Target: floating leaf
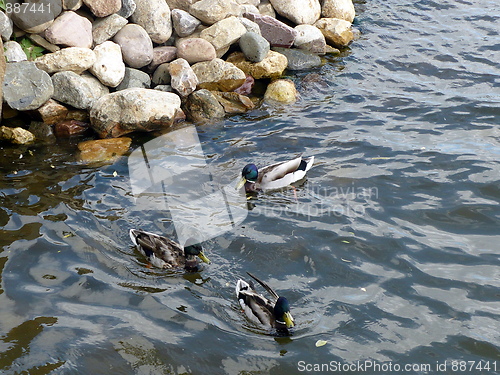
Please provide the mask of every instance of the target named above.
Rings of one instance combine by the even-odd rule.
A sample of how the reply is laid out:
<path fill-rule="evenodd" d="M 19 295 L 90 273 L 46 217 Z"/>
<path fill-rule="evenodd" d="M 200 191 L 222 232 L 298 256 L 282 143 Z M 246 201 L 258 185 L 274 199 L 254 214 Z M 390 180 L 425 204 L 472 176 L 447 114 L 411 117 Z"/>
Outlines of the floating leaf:
<path fill-rule="evenodd" d="M 315 345 L 316 347 L 320 347 L 326 345 L 327 343 L 327 341 L 323 340 L 318 340 Z"/>
<path fill-rule="evenodd" d="M 352 261 L 342 258 L 340 259 L 345 262 L 351 263 Z"/>
<path fill-rule="evenodd" d="M 343 243 L 349 244 L 350 242 L 346 240 L 342 240 Z"/>
<path fill-rule="evenodd" d="M 366 288 L 363 287 L 360 289 L 364 292 L 368 291 L 366 289 Z"/>
<path fill-rule="evenodd" d="M 115 170 L 113 173 L 113 177 L 117 177 L 118 174 Z"/>

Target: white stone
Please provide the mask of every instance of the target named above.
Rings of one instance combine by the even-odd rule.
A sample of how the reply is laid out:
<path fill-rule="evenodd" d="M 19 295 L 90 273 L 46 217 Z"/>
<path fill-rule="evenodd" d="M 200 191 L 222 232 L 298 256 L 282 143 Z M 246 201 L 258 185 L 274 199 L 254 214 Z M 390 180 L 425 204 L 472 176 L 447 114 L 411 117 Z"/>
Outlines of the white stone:
<path fill-rule="evenodd" d="M 321 12 L 321 6 L 319 0 L 269 0 L 277 13 L 297 24 L 312 24 L 320 18 Z"/>
<path fill-rule="evenodd" d="M 355 9 L 352 0 L 324 0 L 322 11 L 322 16 L 326 18 L 336 18 L 345 20 L 352 23 L 355 17 Z"/>
<path fill-rule="evenodd" d="M 323 34 L 317 27 L 310 25 L 305 24 L 303 25 L 297 25 L 295 29 L 297 33 L 294 43 L 295 47 L 319 54 L 326 54 L 326 42 L 325 38 Z"/>
<path fill-rule="evenodd" d="M 169 64 L 169 70 L 171 77 L 171 85 L 174 90 L 179 93 L 180 97 L 185 97 L 192 93 L 196 88 L 199 82 L 197 77 L 187 61 L 184 59 L 180 58 L 173 61 Z"/>
<path fill-rule="evenodd" d="M 96 54 L 89 48 L 74 47 L 68 47 L 55 52 L 38 57 L 35 61 L 38 68 L 43 70 L 50 74 L 62 71 L 72 71 L 79 74 L 88 69 L 96 62 Z"/>
<path fill-rule="evenodd" d="M 27 60 L 27 56 L 25 52 L 23 50 L 20 44 L 14 41 L 9 41 L 4 43 L 4 51 L 6 62 L 14 62 L 25 61 Z"/>
<path fill-rule="evenodd" d="M 215 48 L 217 52 L 218 52 L 227 48 L 232 44 L 239 40 L 240 37 L 248 31 L 239 20 L 237 17 L 231 16 L 231 17 L 221 20 L 201 32 L 200 37 L 210 42 Z"/>
<path fill-rule="evenodd" d="M 211 25 L 226 18 L 230 16 L 239 16 L 241 12 L 240 4 L 230 0 L 200 0 L 193 4 L 190 8 L 190 14 L 197 18 L 206 24 Z"/>
<path fill-rule="evenodd" d="M 111 41 L 107 41 L 95 47 L 94 50 L 96 57 L 96 61 L 90 69 L 90 72 L 97 77 L 102 84 L 111 87 L 115 87 L 119 85 L 123 79 L 125 74 L 125 65 L 122 59 L 121 49 L 119 45 Z"/>
<path fill-rule="evenodd" d="M 136 23 L 144 28 L 153 42 L 160 44 L 164 43 L 171 37 L 172 31 L 172 26 L 170 9 L 165 0 L 141 0 L 136 2 L 136 9 L 131 18 L 132 22 Z"/>

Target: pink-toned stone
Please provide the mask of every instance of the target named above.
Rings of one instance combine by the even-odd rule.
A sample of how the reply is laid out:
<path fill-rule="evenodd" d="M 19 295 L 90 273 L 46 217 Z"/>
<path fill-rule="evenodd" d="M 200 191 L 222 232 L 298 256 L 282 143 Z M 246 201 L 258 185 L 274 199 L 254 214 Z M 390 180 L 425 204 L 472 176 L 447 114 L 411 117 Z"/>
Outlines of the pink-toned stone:
<path fill-rule="evenodd" d="M 243 95 L 249 95 L 252 91 L 253 87 L 255 83 L 255 79 L 250 75 L 247 75 L 245 82 L 239 87 L 233 91 L 235 92 L 235 93 Z"/>
<path fill-rule="evenodd" d="M 211 43 L 204 39 L 200 38 L 188 38 L 180 41 L 177 45 L 177 56 L 186 60 L 191 64 L 204 61 L 208 61 L 213 60 L 216 56 L 216 52 L 215 48 Z"/>
<path fill-rule="evenodd" d="M 296 36 L 296 30 L 282 22 L 270 16 L 265 16 L 257 14 L 251 13 L 245 13 L 244 16 L 259 25 L 261 31 L 261 35 L 267 40 L 268 40 L 271 46 L 282 47 L 290 48 L 293 44 Z"/>
<path fill-rule="evenodd" d="M 151 62 L 148 67 L 148 71 L 153 71 L 160 65 L 171 61 L 175 59 L 177 55 L 177 48 L 172 46 L 162 46 L 153 48 L 153 58 Z"/>
<path fill-rule="evenodd" d="M 119 11 L 121 7 L 121 0 L 82 0 L 89 8 L 94 15 L 98 17 L 105 17 L 110 15 Z"/>
<path fill-rule="evenodd" d="M 185 59 L 179 58 L 169 63 L 169 72 L 171 76 L 171 86 L 181 97 L 185 97 L 192 93 L 195 90 L 198 83 L 198 79 L 196 75 L 193 71 L 188 62 Z"/>
<path fill-rule="evenodd" d="M 93 40 L 92 35 L 92 24 L 88 19 L 79 15 L 72 11 L 65 11 L 58 17 L 54 21 L 50 27 L 45 32 L 45 37 L 50 43 L 69 46 L 72 47 L 78 47 L 91 48 Z"/>

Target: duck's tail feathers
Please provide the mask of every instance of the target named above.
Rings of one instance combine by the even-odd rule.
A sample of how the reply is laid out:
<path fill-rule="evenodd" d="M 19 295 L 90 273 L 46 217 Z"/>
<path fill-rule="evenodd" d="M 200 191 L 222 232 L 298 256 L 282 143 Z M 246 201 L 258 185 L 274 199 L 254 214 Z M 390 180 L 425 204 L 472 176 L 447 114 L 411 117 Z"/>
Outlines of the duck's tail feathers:
<path fill-rule="evenodd" d="M 260 284 L 269 293 L 276 299 L 280 298 L 279 297 L 279 295 L 265 282 L 261 280 L 249 272 L 247 272 L 247 274 Z"/>
<path fill-rule="evenodd" d="M 306 172 L 311 169 L 314 163 L 314 156 L 313 156 L 308 159 L 302 159 L 299 166 L 297 170 L 301 170 L 305 172 Z"/>

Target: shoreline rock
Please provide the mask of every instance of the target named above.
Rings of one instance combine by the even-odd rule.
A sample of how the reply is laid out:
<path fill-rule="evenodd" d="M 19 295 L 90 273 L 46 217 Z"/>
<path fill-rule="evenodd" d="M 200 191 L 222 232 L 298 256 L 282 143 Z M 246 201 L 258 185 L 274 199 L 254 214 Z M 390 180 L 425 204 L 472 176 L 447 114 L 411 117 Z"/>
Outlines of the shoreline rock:
<path fill-rule="evenodd" d="M 298 96 L 292 80 L 280 80 L 285 71 L 313 69 L 321 65 L 320 55 L 348 46 L 354 38 L 351 23 L 355 16 L 352 0 L 211 0 L 64 0 L 61 9 L 53 9 L 52 19 L 40 19 L 40 25 L 12 15 L 0 14 L 0 30 L 3 40 L 9 40 L 13 25 L 28 33 L 29 39 L 52 50 L 32 61 L 18 61 L 30 58 L 16 42 L 7 42 L 7 64 L 3 98 L 9 106 L 51 126 L 66 120 L 74 125 L 69 116 L 76 109 L 87 111 L 93 129 L 99 137 L 117 137 L 135 131 L 151 131 L 165 128 L 186 117 L 191 121 L 204 122 L 252 109 L 257 101 L 249 99 L 256 79 L 266 85 L 286 88 L 291 94 L 281 102 L 294 102 Z M 266 99 L 271 97 L 272 90 L 266 93 Z"/>

